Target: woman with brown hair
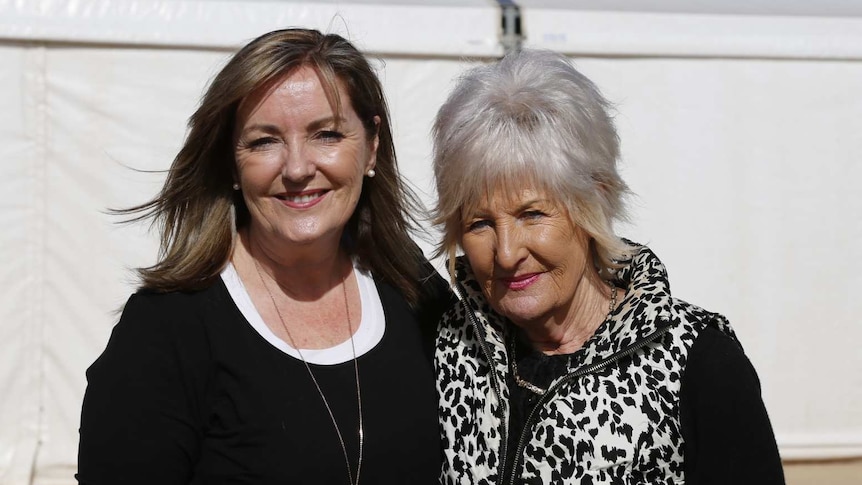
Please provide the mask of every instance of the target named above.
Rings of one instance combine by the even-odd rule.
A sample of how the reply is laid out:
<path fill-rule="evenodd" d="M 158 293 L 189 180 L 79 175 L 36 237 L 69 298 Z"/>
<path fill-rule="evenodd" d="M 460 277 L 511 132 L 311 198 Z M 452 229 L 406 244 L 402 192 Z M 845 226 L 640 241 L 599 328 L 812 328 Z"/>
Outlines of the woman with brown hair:
<path fill-rule="evenodd" d="M 161 227 L 161 253 L 157 265 L 140 270 L 142 285 L 127 303 L 105 351 L 87 371 L 88 383 L 82 414 L 78 479 L 81 484 L 362 483 L 435 483 L 441 460 L 432 369 L 425 347 L 449 292 L 408 236 L 415 198 L 399 179 L 386 104 L 378 78 L 363 55 L 345 39 L 311 30 L 289 29 L 264 34 L 240 50 L 215 77 L 190 122 L 189 135 L 173 163 L 161 193 L 151 202 L 121 212 L 155 220 Z"/>

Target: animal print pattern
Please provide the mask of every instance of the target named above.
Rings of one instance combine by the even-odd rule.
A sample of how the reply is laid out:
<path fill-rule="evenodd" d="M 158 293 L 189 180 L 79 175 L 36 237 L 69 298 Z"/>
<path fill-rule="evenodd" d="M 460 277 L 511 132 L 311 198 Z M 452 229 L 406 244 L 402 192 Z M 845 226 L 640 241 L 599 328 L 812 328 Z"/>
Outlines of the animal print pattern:
<path fill-rule="evenodd" d="M 684 484 L 682 439 L 679 415 L 679 391 L 688 353 L 699 331 L 706 325 L 714 325 L 735 339 L 726 318 L 671 297 L 665 267 L 648 248 L 641 246 L 628 265 L 617 272 L 616 285 L 627 290 L 620 304 L 582 349 L 573 354 L 567 374 L 551 384 L 549 393 L 538 405 L 524 433 L 522 451 L 517 454 L 517 483 L 537 484 L 558 483 L 599 484 Z M 509 323 L 490 308 L 463 257 L 456 264 L 456 281 L 462 301 L 443 316 L 438 333 L 435 362 L 438 378 L 439 406 L 445 455 L 442 484 L 498 484 L 506 439 L 508 408 L 508 358 L 504 344 Z"/>

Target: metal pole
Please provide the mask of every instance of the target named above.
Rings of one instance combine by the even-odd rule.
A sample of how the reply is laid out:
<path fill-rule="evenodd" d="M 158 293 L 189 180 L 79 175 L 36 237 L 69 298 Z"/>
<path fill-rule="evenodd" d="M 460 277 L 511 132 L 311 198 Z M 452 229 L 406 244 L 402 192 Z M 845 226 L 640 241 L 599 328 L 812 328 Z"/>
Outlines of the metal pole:
<path fill-rule="evenodd" d="M 496 0 L 501 9 L 501 25 L 502 29 L 501 42 L 505 53 L 520 51 L 524 37 L 522 34 L 520 8 L 513 0 Z"/>

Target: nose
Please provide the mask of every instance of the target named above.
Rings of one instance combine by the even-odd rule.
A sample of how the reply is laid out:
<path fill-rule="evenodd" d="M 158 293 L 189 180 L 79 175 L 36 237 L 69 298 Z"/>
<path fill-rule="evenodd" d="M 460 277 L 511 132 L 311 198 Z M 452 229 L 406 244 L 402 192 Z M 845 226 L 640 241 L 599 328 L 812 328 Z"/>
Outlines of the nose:
<path fill-rule="evenodd" d="M 284 150 L 284 154 L 282 166 L 282 177 L 293 182 L 301 182 L 313 176 L 316 171 L 316 166 L 311 152 L 303 142 L 288 144 Z"/>
<path fill-rule="evenodd" d="M 527 249 L 522 232 L 516 227 L 505 225 L 499 225 L 496 232 L 497 239 L 496 244 L 495 258 L 497 266 L 504 271 L 515 271 L 519 265 L 527 256 Z"/>

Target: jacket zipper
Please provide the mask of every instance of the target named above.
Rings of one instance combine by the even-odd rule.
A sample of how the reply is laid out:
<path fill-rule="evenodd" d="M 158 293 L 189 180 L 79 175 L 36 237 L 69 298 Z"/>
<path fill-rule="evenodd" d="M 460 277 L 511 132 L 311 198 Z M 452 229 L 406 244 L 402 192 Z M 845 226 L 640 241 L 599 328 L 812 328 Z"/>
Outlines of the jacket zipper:
<path fill-rule="evenodd" d="M 564 384 L 576 378 L 599 370 L 618 360 L 630 355 L 669 331 L 672 325 L 667 325 L 635 343 L 629 347 L 612 355 L 606 359 L 600 362 L 578 370 L 566 375 L 544 393 L 536 404 L 531 410 L 519 439 L 509 476 L 509 484 L 514 485 L 518 469 L 521 464 L 521 456 L 524 450 L 526 444 L 526 440 L 531 431 L 532 422 L 536 415 L 536 411 L 545 404 L 556 391 Z"/>
<path fill-rule="evenodd" d="M 498 476 L 501 478 L 505 477 L 504 473 L 505 469 L 506 453 L 508 444 L 507 429 L 508 422 L 502 412 L 503 406 L 503 401 L 501 389 L 498 381 L 493 354 L 489 348 L 485 335 L 485 330 L 481 329 L 466 299 L 461 287 L 461 283 L 456 281 L 455 289 L 465 309 L 465 312 L 471 323 L 480 341 L 481 347 L 485 355 L 490 367 L 489 375 L 493 389 L 500 404 L 498 410 L 497 417 L 500 423 L 498 428 L 501 439 L 501 448 L 502 452 L 499 462 L 499 469 Z"/>

